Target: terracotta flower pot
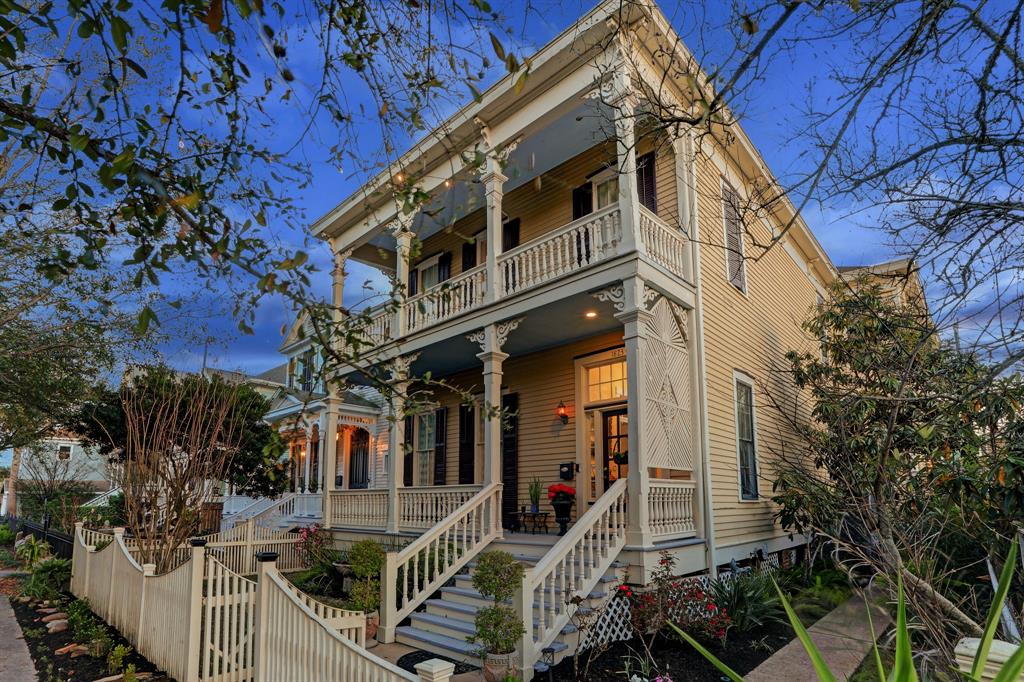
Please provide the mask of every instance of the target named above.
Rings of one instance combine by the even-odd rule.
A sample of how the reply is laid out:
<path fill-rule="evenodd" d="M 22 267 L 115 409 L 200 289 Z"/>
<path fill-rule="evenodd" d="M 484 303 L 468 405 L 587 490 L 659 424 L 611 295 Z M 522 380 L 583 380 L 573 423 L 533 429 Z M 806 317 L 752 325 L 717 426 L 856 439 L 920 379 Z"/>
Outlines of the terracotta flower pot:
<path fill-rule="evenodd" d="M 515 652 L 507 654 L 487 654 L 483 666 L 484 678 L 486 682 L 504 682 L 508 677 L 517 675 L 517 670 L 514 664 L 515 656 Z"/>
<path fill-rule="evenodd" d="M 366 648 L 372 648 L 377 645 L 376 635 L 379 627 L 379 612 L 375 611 L 374 612 L 366 613 L 366 628 L 365 632 Z"/>

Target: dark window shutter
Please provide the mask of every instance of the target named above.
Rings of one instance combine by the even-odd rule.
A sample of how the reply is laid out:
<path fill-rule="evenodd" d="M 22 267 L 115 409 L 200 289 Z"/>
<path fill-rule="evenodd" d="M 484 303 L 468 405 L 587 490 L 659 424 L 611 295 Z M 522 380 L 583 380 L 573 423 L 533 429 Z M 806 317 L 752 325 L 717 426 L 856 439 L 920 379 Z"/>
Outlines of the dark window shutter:
<path fill-rule="evenodd" d="M 476 266 L 477 242 L 466 242 L 462 244 L 461 269 L 464 272 Z"/>
<path fill-rule="evenodd" d="M 451 278 L 452 253 L 446 251 L 439 256 L 438 263 L 438 283 L 443 282 Z"/>
<path fill-rule="evenodd" d="M 640 203 L 652 212 L 657 213 L 656 184 L 655 176 L 656 176 L 655 156 L 653 152 L 650 152 L 641 156 L 637 160 L 637 175 L 638 195 Z"/>
<path fill-rule="evenodd" d="M 469 405 L 461 405 L 459 409 L 459 452 L 458 483 L 461 485 L 474 483 L 475 455 L 475 431 L 476 423 L 473 406 Z"/>
<path fill-rule="evenodd" d="M 501 444 L 502 454 L 501 470 L 503 487 L 502 500 L 503 527 L 512 528 L 518 525 L 517 511 L 518 489 L 518 414 L 518 395 L 513 393 L 502 396 L 502 409 L 503 423 Z"/>
<path fill-rule="evenodd" d="M 575 220 L 589 214 L 593 211 L 593 189 L 591 183 L 587 183 L 576 188 L 572 192 L 572 219 Z"/>
<path fill-rule="evenodd" d="M 745 291 L 745 265 L 743 253 L 743 226 L 738 207 L 738 197 L 732 188 L 726 187 L 723 190 L 723 205 L 726 236 L 727 274 L 728 279 L 738 290 Z"/>
<path fill-rule="evenodd" d="M 407 296 L 411 297 L 417 294 L 418 290 L 418 278 L 419 276 L 418 269 L 414 268 L 409 271 L 409 274 L 407 288 Z"/>
<path fill-rule="evenodd" d="M 404 420 L 405 425 L 403 455 L 403 485 L 408 486 L 413 486 L 413 476 L 414 454 L 413 448 L 414 438 L 414 420 L 413 416 L 407 416 Z"/>
<path fill-rule="evenodd" d="M 502 229 L 502 252 L 506 252 L 518 246 L 520 242 L 520 218 L 515 218 L 504 223 Z"/>
<path fill-rule="evenodd" d="M 442 407 L 435 410 L 435 447 L 434 470 L 433 485 L 446 485 L 446 475 L 447 413 L 447 408 Z"/>

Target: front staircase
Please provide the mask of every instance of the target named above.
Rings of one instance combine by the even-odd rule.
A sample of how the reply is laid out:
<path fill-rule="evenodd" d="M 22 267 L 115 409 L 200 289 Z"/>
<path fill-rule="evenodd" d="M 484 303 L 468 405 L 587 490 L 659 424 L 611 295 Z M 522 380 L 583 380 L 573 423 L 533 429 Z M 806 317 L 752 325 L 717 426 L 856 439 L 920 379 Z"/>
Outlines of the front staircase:
<path fill-rule="evenodd" d="M 474 619 L 479 609 L 492 603 L 489 599 L 482 596 L 472 585 L 474 562 L 469 564 L 468 569 L 454 578 L 453 584 L 441 588 L 434 598 L 425 601 L 426 609 L 412 613 L 409 624 L 397 627 L 396 640 L 409 646 L 475 665 L 481 664 L 477 646 L 467 640 L 475 632 Z M 504 539 L 493 541 L 486 549 L 509 552 L 528 569 L 536 565 L 553 546 L 558 537 L 554 535 L 506 534 Z M 616 561 L 599 579 L 597 584 L 578 607 L 584 614 L 599 606 L 612 596 L 615 589 L 625 578 L 626 566 Z M 551 644 L 556 663 L 574 651 L 578 643 L 578 630 L 570 619 Z M 556 604 L 559 612 L 565 611 L 565 601 L 559 587 L 548 590 L 548 604 Z M 533 666 L 536 672 L 547 671 L 547 662 L 540 661 Z M 539 605 L 534 605 L 535 625 L 539 616 Z"/>

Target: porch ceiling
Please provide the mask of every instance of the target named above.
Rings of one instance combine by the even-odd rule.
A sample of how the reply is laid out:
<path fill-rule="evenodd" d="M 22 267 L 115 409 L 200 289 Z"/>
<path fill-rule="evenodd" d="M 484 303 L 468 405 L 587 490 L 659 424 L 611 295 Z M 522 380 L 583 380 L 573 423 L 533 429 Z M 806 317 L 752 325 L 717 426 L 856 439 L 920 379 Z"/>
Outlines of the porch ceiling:
<path fill-rule="evenodd" d="M 539 307 L 524 316 L 518 328 L 511 332 L 503 349 L 511 358 L 562 345 L 621 328 L 621 324 L 613 315 L 614 310 L 609 304 L 600 302 L 588 294 L 578 294 Z M 437 377 L 467 369 L 482 367 L 477 355 L 481 348 L 460 335 L 422 349 L 418 361 L 413 366 L 414 374 L 429 371 Z M 586 311 L 597 312 L 597 317 L 585 318 Z"/>
<path fill-rule="evenodd" d="M 603 141 L 609 139 L 613 114 L 606 106 L 595 100 L 585 100 L 546 127 L 524 139 L 510 156 L 504 174 L 509 178 L 503 185 L 506 194 Z M 456 181 L 452 187 L 426 206 L 414 220 L 413 229 L 419 239 L 426 239 L 443 230 L 457 220 L 484 207 L 483 185 L 475 178 L 471 177 Z M 394 239 L 389 233 L 383 232 L 370 239 L 373 249 L 393 252 L 395 248 Z"/>

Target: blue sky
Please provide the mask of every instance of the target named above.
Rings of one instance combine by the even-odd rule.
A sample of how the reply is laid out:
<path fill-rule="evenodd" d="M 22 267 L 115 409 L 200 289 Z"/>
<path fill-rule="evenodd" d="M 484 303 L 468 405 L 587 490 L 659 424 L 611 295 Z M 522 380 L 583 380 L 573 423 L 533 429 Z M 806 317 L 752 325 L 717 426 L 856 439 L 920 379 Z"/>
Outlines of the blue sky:
<path fill-rule="evenodd" d="M 792 139 L 810 92 L 818 103 L 835 94 L 827 76 L 831 61 L 843 58 L 842 44 L 822 43 L 812 47 L 801 45 L 776 60 L 735 106 L 741 116 L 741 123 L 776 175 L 785 182 L 804 169 L 809 157 Z M 196 292 L 189 317 L 176 323 L 192 332 L 163 344 L 162 350 L 171 364 L 182 369 L 198 369 L 202 363 L 205 335 L 215 340 L 207 346 L 208 365 L 257 373 L 283 361 L 277 352 L 283 329 L 291 321 L 292 311 L 280 300 L 264 300 L 257 313 L 254 335 L 241 335 L 230 315 L 231 293 L 211 287 Z M 880 234 L 862 226 L 870 223 L 870 211 L 860 211 L 857 206 L 815 205 L 805 208 L 804 217 L 836 264 L 878 262 L 894 256 Z M 532 3 L 525 15 L 521 5 L 494 6 L 506 16 L 514 30 L 509 39 L 528 53 L 544 45 L 593 6 L 584 2 L 548 3 Z M 727 15 L 718 2 L 708 2 L 706 7 L 679 2 L 663 2 L 661 7 L 696 55 L 707 55 L 704 65 L 728 52 L 733 38 L 722 28 Z M 360 181 L 330 165 L 314 134 L 294 152 L 313 164 L 314 176 L 308 187 L 296 188 L 294 196 L 310 223 L 358 188 Z M 375 275 L 375 270 L 350 263 L 345 305 L 353 305 L 361 296 L 358 283 Z M 324 245 L 312 254 L 312 263 L 319 268 L 318 287 L 326 296 L 330 281 L 328 249 Z M 302 120 L 301 112 L 285 102 L 272 114 L 280 119 L 280 131 L 295 130 Z M 315 63 L 305 51 L 317 48 L 311 43 L 290 45 L 290 58 L 297 62 L 300 92 L 304 62 Z M 359 132 L 360 144 L 372 145 L 381 138 L 375 126 L 367 124 Z M 301 244 L 302 235 L 281 228 L 274 236 L 287 243 Z"/>

